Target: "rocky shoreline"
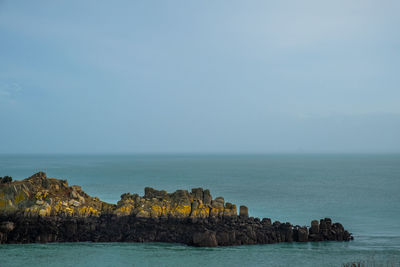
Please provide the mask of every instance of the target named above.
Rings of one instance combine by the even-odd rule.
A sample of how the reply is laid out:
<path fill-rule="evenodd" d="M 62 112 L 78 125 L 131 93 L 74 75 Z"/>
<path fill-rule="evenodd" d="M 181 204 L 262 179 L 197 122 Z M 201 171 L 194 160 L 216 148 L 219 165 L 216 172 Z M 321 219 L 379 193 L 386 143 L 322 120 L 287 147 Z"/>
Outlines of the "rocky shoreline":
<path fill-rule="evenodd" d="M 191 191 L 179 190 L 173 193 L 146 188 L 143 198 L 136 194 L 123 194 L 118 204 L 110 204 L 88 195 L 78 186 L 68 186 L 67 181 L 53 178 L 47 178 L 45 173 L 41 172 L 23 180 L 0 184 L 0 243 L 70 242 L 161 242 L 180 243 L 192 246 L 225 246 L 255 244 L 267 244 L 284 242 L 331 241 L 348 241 L 354 238 L 340 223 L 334 223 L 328 218 L 312 221 L 310 227 L 293 226 L 289 223 L 272 222 L 269 218 L 262 219 L 249 217 L 247 207 L 240 206 L 238 216 L 236 205 L 225 202 L 222 197 L 213 198 L 208 190 L 196 188 Z"/>

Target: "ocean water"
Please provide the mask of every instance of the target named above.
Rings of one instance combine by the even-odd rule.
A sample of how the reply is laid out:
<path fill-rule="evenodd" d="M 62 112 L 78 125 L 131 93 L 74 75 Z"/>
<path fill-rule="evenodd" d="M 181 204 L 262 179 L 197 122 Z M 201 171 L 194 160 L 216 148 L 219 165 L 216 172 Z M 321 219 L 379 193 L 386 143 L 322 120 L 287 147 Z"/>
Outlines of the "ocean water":
<path fill-rule="evenodd" d="M 352 242 L 291 243 L 214 248 L 193 248 L 178 244 L 146 243 L 85 243 L 0 245 L 0 266 L 193 266 L 340 266 L 351 261 L 361 261 L 370 266 L 400 266 L 400 155 L 299 155 L 0 155 L 0 176 L 9 175 L 16 179 L 23 179 L 38 171 L 46 171 L 49 177 L 68 179 L 70 185 L 81 185 L 86 192 L 105 201 L 116 203 L 122 193 L 129 192 L 143 194 L 144 187 L 148 186 L 169 191 L 198 187 L 209 188 L 213 197 L 222 196 L 228 201 L 240 205 L 248 205 L 250 216 L 264 217 L 300 225 L 309 225 L 311 220 L 329 217 L 343 224 L 356 238 Z"/>

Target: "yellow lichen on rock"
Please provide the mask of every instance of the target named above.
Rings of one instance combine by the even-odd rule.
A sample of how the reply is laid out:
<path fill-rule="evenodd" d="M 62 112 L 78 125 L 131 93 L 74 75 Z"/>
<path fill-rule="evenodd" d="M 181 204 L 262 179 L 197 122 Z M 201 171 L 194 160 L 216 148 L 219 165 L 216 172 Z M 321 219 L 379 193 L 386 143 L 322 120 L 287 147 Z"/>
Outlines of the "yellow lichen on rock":
<path fill-rule="evenodd" d="M 210 208 L 207 206 L 203 204 L 199 204 L 197 208 L 195 210 L 192 206 L 191 217 L 194 217 L 205 218 L 209 217 L 210 213 Z"/>
<path fill-rule="evenodd" d="M 211 208 L 210 212 L 210 216 L 214 217 L 223 216 L 224 212 L 224 208 L 213 208 L 215 207 Z"/>
<path fill-rule="evenodd" d="M 5 199 L 0 199 L 0 209 L 2 209 L 6 208 L 8 201 L 4 200 Z"/>
<path fill-rule="evenodd" d="M 162 207 L 158 205 L 153 205 L 152 207 L 151 205 L 151 210 L 150 215 L 152 218 L 159 217 L 162 215 L 162 211 L 163 211 Z"/>
<path fill-rule="evenodd" d="M 150 217 L 150 212 L 147 211 L 141 208 L 139 209 L 138 210 L 138 211 L 136 215 L 136 217 L 141 217 L 146 218 Z"/>
<path fill-rule="evenodd" d="M 26 197 L 24 191 L 20 191 L 15 198 L 14 202 L 17 206 L 20 202 L 22 202 L 26 200 Z"/>
<path fill-rule="evenodd" d="M 131 214 L 133 209 L 134 209 L 134 206 L 130 205 L 125 205 L 120 207 L 115 210 L 115 213 L 120 216 L 129 215 Z"/>
<path fill-rule="evenodd" d="M 44 216 L 50 216 L 51 212 L 51 208 L 50 205 L 46 205 L 45 207 L 39 210 L 39 215 Z"/>
<path fill-rule="evenodd" d="M 171 208 L 168 206 L 163 205 L 162 208 L 161 218 L 162 217 L 168 217 L 169 214 L 171 214 Z"/>
<path fill-rule="evenodd" d="M 65 213 L 65 215 L 72 216 L 74 214 L 74 210 L 68 207 L 63 210 Z"/>
<path fill-rule="evenodd" d="M 35 196 L 37 200 L 46 200 L 49 195 L 49 192 L 46 190 L 42 190 L 44 191 L 38 191 Z"/>
<path fill-rule="evenodd" d="M 110 204 L 102 201 L 98 198 L 89 196 L 82 190 L 80 186 L 73 186 L 69 187 L 66 180 L 59 180 L 55 178 L 47 178 L 45 173 L 41 172 L 21 181 L 14 181 L 10 183 L 0 185 L 0 212 L 9 212 L 22 211 L 29 215 L 52 216 L 99 216 L 103 214 L 113 214 L 119 216 L 151 217 L 153 218 L 166 217 L 187 218 L 185 217 L 200 218 L 206 218 L 212 216 L 234 216 L 237 214 L 236 205 L 225 203 L 223 197 L 218 197 L 213 200 L 209 190 L 200 188 L 193 188 L 190 193 L 186 190 L 178 190 L 173 193 L 169 193 L 164 190 L 156 190 L 150 187 L 145 188 L 145 194 L 142 198 L 137 194 L 126 193 L 121 195 L 121 200 L 116 204 Z"/>
<path fill-rule="evenodd" d="M 62 201 L 60 201 L 56 203 L 55 204 L 53 207 L 53 209 L 54 215 L 58 214 L 58 213 L 62 208 Z"/>
<path fill-rule="evenodd" d="M 175 208 L 175 214 L 173 215 L 176 215 L 180 217 L 189 217 L 191 210 L 191 206 L 189 205 L 177 205 Z"/>
<path fill-rule="evenodd" d="M 98 210 L 88 206 L 84 206 L 77 209 L 77 211 L 78 215 L 86 217 L 91 216 L 99 216 L 100 214 L 100 212 Z"/>

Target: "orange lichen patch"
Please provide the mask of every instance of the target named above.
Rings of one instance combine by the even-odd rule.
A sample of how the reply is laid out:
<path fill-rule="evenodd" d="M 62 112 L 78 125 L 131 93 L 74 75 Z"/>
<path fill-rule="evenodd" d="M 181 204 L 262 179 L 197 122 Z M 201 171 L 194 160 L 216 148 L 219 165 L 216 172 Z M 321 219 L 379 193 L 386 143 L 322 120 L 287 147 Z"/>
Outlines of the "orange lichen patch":
<path fill-rule="evenodd" d="M 70 188 L 65 180 L 59 180 L 52 178 L 46 178 L 45 174 L 40 172 L 22 181 L 14 182 L 0 187 L 0 212 L 5 211 L 26 210 L 31 215 L 33 214 L 47 216 L 50 212 L 53 217 L 59 215 L 66 216 L 100 216 L 100 214 L 115 214 L 119 216 L 135 215 L 138 217 L 175 217 L 180 218 L 191 217 L 206 218 L 210 216 L 232 216 L 237 214 L 236 206 L 230 203 L 224 203 L 223 197 L 218 197 L 213 200 L 209 190 L 204 190 L 201 188 L 193 188 L 190 194 L 187 190 L 178 190 L 172 194 L 162 190 L 149 189 L 145 190 L 145 196 L 141 197 L 137 194 L 128 193 L 121 195 L 121 200 L 116 204 L 110 204 L 102 201 L 96 197 L 92 197 L 87 194 L 78 186 L 71 186 Z"/>
<path fill-rule="evenodd" d="M 171 208 L 168 206 L 162 206 L 162 209 L 161 216 L 166 217 L 170 214 L 171 214 Z"/>
<path fill-rule="evenodd" d="M 77 209 L 77 213 L 82 216 L 99 216 L 100 214 L 100 212 L 98 210 L 88 206 L 83 206 L 85 207 L 81 207 Z"/>
<path fill-rule="evenodd" d="M 161 206 L 157 205 L 153 205 L 151 208 L 151 213 L 150 211 L 151 217 L 157 217 L 161 216 L 163 210 Z"/>
<path fill-rule="evenodd" d="M 150 213 L 149 212 L 144 210 L 145 209 L 140 208 L 139 210 L 138 208 L 138 214 L 137 212 L 136 217 L 150 217 Z"/>
<path fill-rule="evenodd" d="M 66 208 L 62 211 L 64 211 L 66 215 L 72 216 L 74 212 L 74 210 L 70 208 L 66 207 L 68 208 Z"/>
<path fill-rule="evenodd" d="M 205 218 L 209 216 L 210 214 L 210 208 L 208 206 L 201 204 L 200 204 L 197 209 L 193 209 L 191 215 L 193 217 L 198 217 Z"/>
<path fill-rule="evenodd" d="M 115 212 L 118 215 L 129 215 L 131 214 L 133 209 L 134 209 L 134 206 L 128 205 L 124 205 L 126 206 L 122 206 L 116 209 Z"/>
<path fill-rule="evenodd" d="M 175 207 L 175 214 L 179 215 L 188 216 L 190 215 L 191 210 L 191 206 L 189 205 L 179 205 Z"/>
<path fill-rule="evenodd" d="M 224 211 L 224 208 L 212 208 L 210 211 L 210 216 L 219 216 L 223 215 Z"/>

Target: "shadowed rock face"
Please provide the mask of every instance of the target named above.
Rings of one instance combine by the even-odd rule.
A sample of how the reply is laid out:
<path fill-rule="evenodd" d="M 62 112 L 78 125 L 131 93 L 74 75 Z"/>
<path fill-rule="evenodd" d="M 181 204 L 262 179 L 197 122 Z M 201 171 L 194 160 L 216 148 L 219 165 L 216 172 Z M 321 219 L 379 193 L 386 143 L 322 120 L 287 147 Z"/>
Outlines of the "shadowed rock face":
<path fill-rule="evenodd" d="M 226 204 L 223 197 L 213 199 L 209 191 L 201 188 L 194 188 L 189 192 L 185 190 L 178 190 L 173 193 L 146 187 L 144 197 L 128 193 L 121 195 L 121 199 L 116 205 L 107 203 L 88 195 L 78 186 L 68 186 L 67 181 L 53 178 L 47 178 L 45 173 L 40 172 L 26 179 L 9 183 L 0 184 L 0 243 L 63 242 L 83 241 L 106 242 L 167 242 L 182 243 L 195 246 L 221 246 L 251 244 L 260 244 L 295 241 L 299 242 L 328 240 L 347 241 L 353 238 L 338 222 L 333 224 L 329 218 L 319 221 L 312 221 L 311 228 L 297 226 L 293 226 L 289 223 L 272 222 L 269 218 L 259 219 L 248 216 L 248 207 L 240 206 L 240 215 L 237 217 L 237 206 L 228 202 Z"/>

